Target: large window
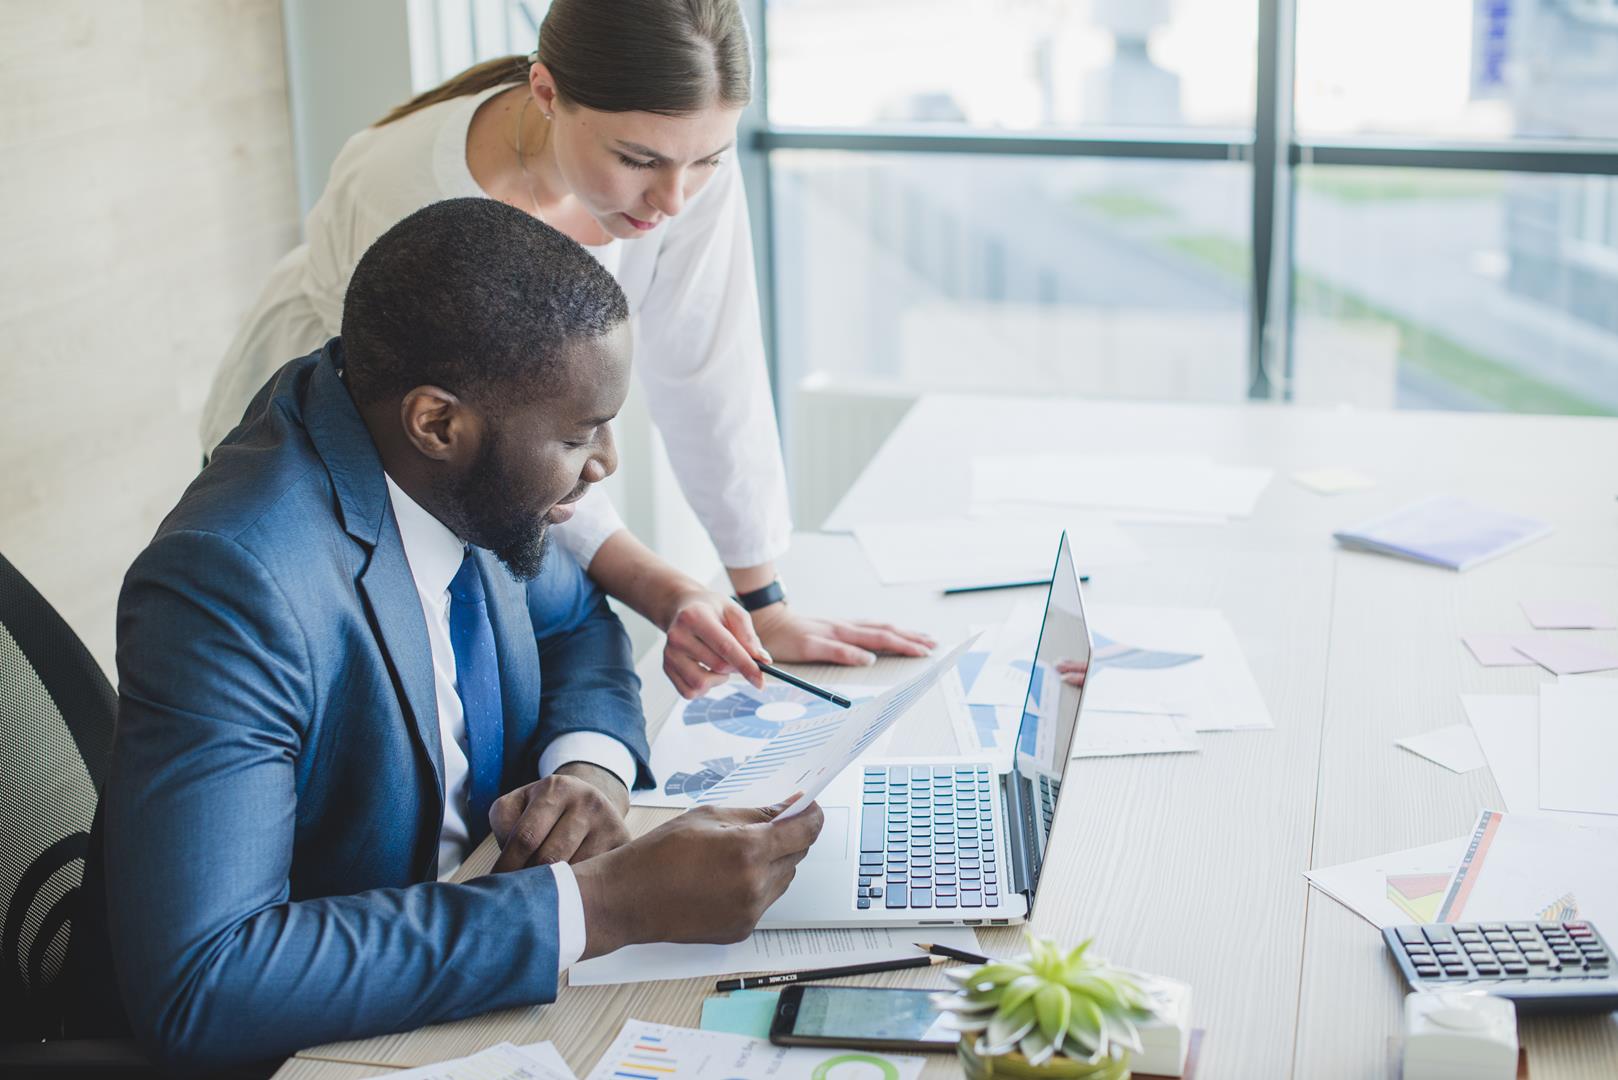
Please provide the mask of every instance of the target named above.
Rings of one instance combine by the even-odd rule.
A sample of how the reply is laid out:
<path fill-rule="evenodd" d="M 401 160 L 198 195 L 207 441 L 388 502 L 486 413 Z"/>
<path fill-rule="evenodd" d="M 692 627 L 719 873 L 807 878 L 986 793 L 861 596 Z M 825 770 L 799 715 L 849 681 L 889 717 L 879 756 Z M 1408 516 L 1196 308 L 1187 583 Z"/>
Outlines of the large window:
<path fill-rule="evenodd" d="M 787 427 L 803 380 L 882 386 L 905 393 L 957 389 L 1218 400 L 1254 395 L 1314 404 L 1618 414 L 1618 0 L 743 0 L 757 47 L 759 97 L 742 132 L 777 391 Z M 442 74 L 480 57 L 530 48 L 545 0 L 412 0 L 413 23 L 438 27 L 418 69 Z"/>

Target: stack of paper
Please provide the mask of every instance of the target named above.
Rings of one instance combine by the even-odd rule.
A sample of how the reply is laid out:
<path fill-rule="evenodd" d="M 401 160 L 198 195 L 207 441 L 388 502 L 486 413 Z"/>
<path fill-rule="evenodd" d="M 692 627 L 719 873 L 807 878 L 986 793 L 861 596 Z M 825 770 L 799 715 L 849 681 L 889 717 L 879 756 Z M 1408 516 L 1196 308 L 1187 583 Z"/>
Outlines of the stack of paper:
<path fill-rule="evenodd" d="M 1027 455 L 984 455 L 972 459 L 972 495 L 974 504 L 1038 504 L 1101 509 L 1115 515 L 1145 515 L 1148 520 L 1181 520 L 1215 522 L 1249 515 L 1274 474 L 1267 468 L 1215 464 L 1205 457 L 1187 454 L 1031 454 Z"/>
<path fill-rule="evenodd" d="M 921 1056 L 831 1048 L 778 1047 L 758 1039 L 729 1033 L 676 1027 L 630 1019 L 590 1074 L 590 1080 L 617 1080 L 630 1077 L 639 1080 L 776 1080 L 867 1076 L 884 1080 L 916 1080 L 925 1064 Z"/>
<path fill-rule="evenodd" d="M 1487 509 L 1455 497 L 1437 497 L 1418 502 L 1394 513 L 1333 534 L 1339 543 L 1348 548 L 1399 557 L 1456 570 L 1465 570 L 1550 534 L 1551 526 L 1546 522 Z"/>

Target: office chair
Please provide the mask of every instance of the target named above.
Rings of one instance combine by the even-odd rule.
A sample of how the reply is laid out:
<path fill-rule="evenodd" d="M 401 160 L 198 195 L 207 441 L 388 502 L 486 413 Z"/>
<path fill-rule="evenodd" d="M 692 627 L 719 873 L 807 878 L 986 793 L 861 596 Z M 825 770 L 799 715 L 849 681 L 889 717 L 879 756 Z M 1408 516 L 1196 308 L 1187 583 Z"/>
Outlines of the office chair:
<path fill-rule="evenodd" d="M 5 776 L 0 788 L 0 1071 L 9 1077 L 78 1075 L 91 1072 L 126 1077 L 157 1074 L 130 1041 L 61 1039 L 65 1003 L 63 969 L 97 797 L 110 761 L 117 696 L 91 655 L 64 620 L 5 558 L 0 555 L 0 775 Z"/>

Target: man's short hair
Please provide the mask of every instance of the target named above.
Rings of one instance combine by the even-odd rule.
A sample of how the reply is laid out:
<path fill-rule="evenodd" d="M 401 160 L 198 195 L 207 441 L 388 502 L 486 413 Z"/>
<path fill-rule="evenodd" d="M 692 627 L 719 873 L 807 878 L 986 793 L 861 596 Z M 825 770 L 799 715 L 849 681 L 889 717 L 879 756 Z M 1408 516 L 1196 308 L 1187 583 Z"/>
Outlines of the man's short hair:
<path fill-rule="evenodd" d="M 496 412 L 512 391 L 543 385 L 569 343 L 602 335 L 629 318 L 626 298 L 611 274 L 577 242 L 516 208 L 490 198 L 459 198 L 433 203 L 393 225 L 364 252 L 351 278 L 345 298 L 341 327 L 347 382 L 356 400 L 365 404 L 397 397 L 420 385 L 434 385 Z"/>

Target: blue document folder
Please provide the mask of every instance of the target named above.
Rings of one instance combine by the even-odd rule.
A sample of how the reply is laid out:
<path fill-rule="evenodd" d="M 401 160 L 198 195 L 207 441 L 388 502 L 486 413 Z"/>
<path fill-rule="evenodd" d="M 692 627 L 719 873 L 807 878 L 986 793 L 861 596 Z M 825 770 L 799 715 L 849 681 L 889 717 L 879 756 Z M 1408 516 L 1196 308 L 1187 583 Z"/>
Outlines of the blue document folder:
<path fill-rule="evenodd" d="M 1334 533 L 1334 538 L 1345 547 L 1410 559 L 1455 570 L 1464 570 L 1548 535 L 1553 530 L 1548 522 L 1492 510 L 1455 497 L 1434 497 L 1410 505 L 1389 515 Z"/>

